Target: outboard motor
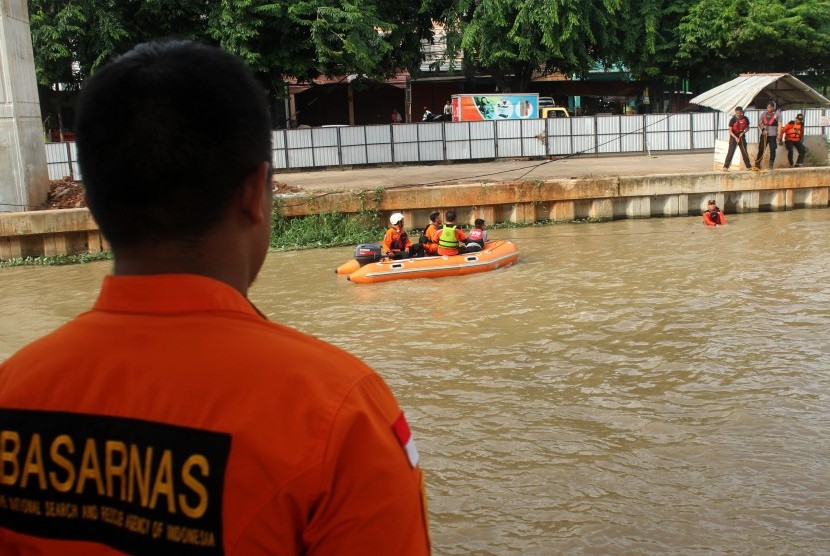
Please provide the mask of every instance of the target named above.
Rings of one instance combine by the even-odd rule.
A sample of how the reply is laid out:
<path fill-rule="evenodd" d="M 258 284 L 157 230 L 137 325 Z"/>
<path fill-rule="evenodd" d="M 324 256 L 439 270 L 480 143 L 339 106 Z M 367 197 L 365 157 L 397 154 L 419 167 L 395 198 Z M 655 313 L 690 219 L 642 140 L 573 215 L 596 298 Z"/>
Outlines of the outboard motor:
<path fill-rule="evenodd" d="M 382 258 L 381 247 L 375 244 L 361 244 L 356 246 L 354 254 L 354 258 L 357 260 L 361 267 L 369 263 L 378 261 Z"/>

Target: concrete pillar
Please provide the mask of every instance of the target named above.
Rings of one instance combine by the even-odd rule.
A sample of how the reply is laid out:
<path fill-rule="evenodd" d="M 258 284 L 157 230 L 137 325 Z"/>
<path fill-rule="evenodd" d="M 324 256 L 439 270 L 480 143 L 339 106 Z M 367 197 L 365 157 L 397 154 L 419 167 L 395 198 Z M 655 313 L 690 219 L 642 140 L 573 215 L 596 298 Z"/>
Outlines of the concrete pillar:
<path fill-rule="evenodd" d="M 813 190 L 811 206 L 816 207 L 826 207 L 830 206 L 830 188 L 826 187 L 821 187 L 819 188 L 813 188 Z"/>
<path fill-rule="evenodd" d="M 569 221 L 577 219 L 575 205 L 574 201 L 559 201 L 554 203 L 550 212 L 550 219 L 554 221 Z"/>
<path fill-rule="evenodd" d="M 509 221 L 515 223 L 532 223 L 536 221 L 536 205 L 532 202 L 520 202 L 513 205 Z"/>
<path fill-rule="evenodd" d="M 604 220 L 610 220 L 614 218 L 614 208 L 612 199 L 602 198 L 604 199 L 597 199 L 592 202 L 589 214 L 589 218 Z"/>
<path fill-rule="evenodd" d="M 49 185 L 40 109 L 36 80 L 26 0 L 0 0 L 0 212 L 16 212 L 40 205 L 46 201 Z"/>
<path fill-rule="evenodd" d="M 755 212 L 759 211 L 760 199 L 760 195 L 759 191 L 743 191 L 732 195 L 736 195 L 735 204 L 735 212 L 738 213 Z"/>

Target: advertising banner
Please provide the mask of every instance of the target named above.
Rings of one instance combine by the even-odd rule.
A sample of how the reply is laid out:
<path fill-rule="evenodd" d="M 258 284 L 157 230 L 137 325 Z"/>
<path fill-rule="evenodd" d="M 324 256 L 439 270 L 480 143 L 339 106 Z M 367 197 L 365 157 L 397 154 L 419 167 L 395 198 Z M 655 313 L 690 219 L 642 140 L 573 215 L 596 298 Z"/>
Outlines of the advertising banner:
<path fill-rule="evenodd" d="M 522 119 L 539 118 L 538 94 L 470 94 L 468 95 L 456 95 L 453 99 L 453 109 L 454 121 L 472 121 Z"/>

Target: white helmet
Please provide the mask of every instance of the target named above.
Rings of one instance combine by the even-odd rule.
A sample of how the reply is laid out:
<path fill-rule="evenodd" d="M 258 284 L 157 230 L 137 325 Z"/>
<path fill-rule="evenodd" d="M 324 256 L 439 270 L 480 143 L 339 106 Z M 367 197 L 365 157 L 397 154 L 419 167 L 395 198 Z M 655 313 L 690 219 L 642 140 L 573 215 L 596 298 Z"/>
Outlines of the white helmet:
<path fill-rule="evenodd" d="M 397 224 L 404 219 L 403 214 L 401 213 L 393 213 L 390 217 L 390 222 L 393 226 Z"/>

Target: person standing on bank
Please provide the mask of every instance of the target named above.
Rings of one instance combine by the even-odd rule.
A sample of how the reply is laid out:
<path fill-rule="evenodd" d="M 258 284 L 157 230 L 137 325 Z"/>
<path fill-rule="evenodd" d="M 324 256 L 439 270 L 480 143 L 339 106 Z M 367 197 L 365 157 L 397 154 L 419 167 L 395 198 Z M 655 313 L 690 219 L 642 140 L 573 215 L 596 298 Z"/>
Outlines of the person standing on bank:
<path fill-rule="evenodd" d="M 781 114 L 776 108 L 775 102 L 769 100 L 766 110 L 761 116 L 758 123 L 760 134 L 758 146 L 758 152 L 753 166 L 753 170 L 759 170 L 766 145 L 769 147 L 769 160 L 768 169 L 773 170 L 776 156 L 778 131 Z"/>
<path fill-rule="evenodd" d="M 453 117 L 452 116 L 452 105 L 450 99 L 449 101 L 448 99 L 443 108 L 443 116 L 445 121 L 452 121 Z"/>
<path fill-rule="evenodd" d="M 733 117 L 728 121 L 729 145 L 722 171 L 728 171 L 737 146 L 740 151 L 745 166 L 748 170 L 751 168 L 750 163 L 745 135 L 750 125 L 748 118 L 743 113 L 743 107 L 737 106 Z"/>
<path fill-rule="evenodd" d="M 0 363 L 0 429 L 3 433 L 0 554 L 239 554 L 385 554 L 428 555 L 429 547 L 422 477 L 411 432 L 394 396 L 380 376 L 358 359 L 320 340 L 267 320 L 246 296 L 265 259 L 271 231 L 271 134 L 264 90 L 242 60 L 216 48 L 185 41 L 144 43 L 94 73 L 81 90 L 76 113 L 77 148 L 89 208 L 114 255 L 114 274 L 105 278 L 94 308 Z"/>
<path fill-rule="evenodd" d="M 803 144 L 803 114 L 797 114 L 795 120 L 790 121 L 782 127 L 778 140 L 779 144 L 783 144 L 786 146 L 789 165 L 790 168 L 794 167 L 801 167 L 804 161 L 806 150 Z M 795 165 L 793 162 L 793 150 L 798 150 L 798 157 Z"/>

